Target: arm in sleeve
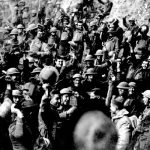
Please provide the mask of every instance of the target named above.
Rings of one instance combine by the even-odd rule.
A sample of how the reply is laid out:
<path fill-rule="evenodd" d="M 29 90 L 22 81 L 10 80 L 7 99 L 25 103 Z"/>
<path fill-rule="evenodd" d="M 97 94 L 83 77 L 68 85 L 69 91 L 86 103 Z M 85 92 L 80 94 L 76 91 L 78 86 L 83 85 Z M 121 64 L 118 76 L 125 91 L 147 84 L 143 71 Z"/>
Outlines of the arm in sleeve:
<path fill-rule="evenodd" d="M 128 117 L 123 117 L 121 120 L 121 124 L 119 125 L 118 132 L 119 137 L 118 140 L 117 146 L 117 150 L 126 150 L 130 142 L 131 136 L 132 134 L 131 129 L 131 125 L 128 119 L 126 118 Z"/>

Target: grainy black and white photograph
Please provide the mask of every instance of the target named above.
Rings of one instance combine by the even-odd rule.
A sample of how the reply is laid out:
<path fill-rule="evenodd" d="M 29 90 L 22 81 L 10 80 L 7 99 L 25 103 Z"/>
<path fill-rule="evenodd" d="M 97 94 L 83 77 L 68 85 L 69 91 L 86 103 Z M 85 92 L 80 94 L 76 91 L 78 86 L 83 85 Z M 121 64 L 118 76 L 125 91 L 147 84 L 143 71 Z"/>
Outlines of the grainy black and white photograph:
<path fill-rule="evenodd" d="M 150 150 L 150 29 L 150 0 L 0 0 L 0 150 Z"/>

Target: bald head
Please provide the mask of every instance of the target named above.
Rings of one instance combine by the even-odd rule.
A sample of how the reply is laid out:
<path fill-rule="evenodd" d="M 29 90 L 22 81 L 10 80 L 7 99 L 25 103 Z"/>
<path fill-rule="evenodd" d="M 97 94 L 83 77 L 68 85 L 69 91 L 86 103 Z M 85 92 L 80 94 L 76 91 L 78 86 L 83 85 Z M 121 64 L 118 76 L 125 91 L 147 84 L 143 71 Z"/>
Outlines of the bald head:
<path fill-rule="evenodd" d="M 79 119 L 79 120 L 75 128 L 74 133 L 74 141 L 76 149 L 77 150 L 115 150 L 118 137 L 117 134 L 116 130 L 113 124 L 109 118 L 105 116 L 102 112 L 98 111 L 91 111 L 86 113 Z"/>

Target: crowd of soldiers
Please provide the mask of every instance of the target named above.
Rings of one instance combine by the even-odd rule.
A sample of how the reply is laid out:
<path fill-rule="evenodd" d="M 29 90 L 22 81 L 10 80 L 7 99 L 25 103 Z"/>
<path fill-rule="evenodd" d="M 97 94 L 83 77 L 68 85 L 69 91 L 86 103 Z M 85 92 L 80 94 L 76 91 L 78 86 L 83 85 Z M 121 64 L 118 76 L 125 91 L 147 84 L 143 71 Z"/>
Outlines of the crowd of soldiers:
<path fill-rule="evenodd" d="M 70 11 L 65 12 L 60 6 L 59 0 L 55 5 L 48 1 L 40 6 L 40 10 L 30 10 L 25 1 L 19 1 L 15 6 L 14 13 L 10 21 L 2 25 L 3 36 L 0 40 L 0 141 L 0 150 L 101 150 L 150 150 L 150 58 L 150 37 L 148 36 L 149 26 L 145 24 L 138 26 L 134 18 L 122 18 L 122 20 L 115 18 L 105 19 L 110 13 L 113 3 L 109 0 L 98 0 L 101 6 L 97 12 L 93 13 L 94 8 L 93 1 L 89 0 L 79 4 Z M 121 21 L 124 27 L 119 26 Z"/>

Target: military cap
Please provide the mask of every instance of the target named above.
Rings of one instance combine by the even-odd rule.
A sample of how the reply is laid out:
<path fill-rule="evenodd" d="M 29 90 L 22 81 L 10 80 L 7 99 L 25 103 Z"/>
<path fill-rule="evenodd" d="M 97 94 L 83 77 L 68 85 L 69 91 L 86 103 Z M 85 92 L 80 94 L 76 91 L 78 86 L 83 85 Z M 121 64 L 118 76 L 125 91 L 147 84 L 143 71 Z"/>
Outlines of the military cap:
<path fill-rule="evenodd" d="M 17 29 L 24 29 L 24 26 L 21 24 L 20 23 L 17 27 Z"/>
<path fill-rule="evenodd" d="M 29 31 L 36 29 L 37 29 L 37 26 L 35 24 L 32 24 L 28 25 L 28 26 L 26 30 Z"/>
<path fill-rule="evenodd" d="M 40 73 L 42 69 L 38 67 L 34 69 L 31 73 L 32 74 Z"/>
<path fill-rule="evenodd" d="M 72 94 L 72 92 L 70 88 L 62 88 L 64 89 L 60 90 L 60 93 L 61 95 L 66 94 Z"/>
<path fill-rule="evenodd" d="M 94 68 L 89 68 L 88 70 L 87 68 L 86 75 L 94 75 L 98 73 L 96 72 L 95 72 Z"/>
<path fill-rule="evenodd" d="M 22 96 L 22 92 L 19 90 L 13 90 L 12 92 L 12 96 L 16 96 L 21 97 Z"/>
<path fill-rule="evenodd" d="M 134 82 L 130 82 L 129 85 L 131 87 L 136 87 L 136 83 Z"/>
<path fill-rule="evenodd" d="M 12 30 L 10 34 L 11 35 L 18 35 L 18 30 L 16 28 Z"/>
<path fill-rule="evenodd" d="M 143 92 L 142 95 L 148 98 L 150 98 L 150 90 L 147 90 Z"/>
<path fill-rule="evenodd" d="M 108 30 L 108 33 L 116 33 L 116 29 L 115 31 L 114 27 L 110 27 Z"/>
<path fill-rule="evenodd" d="M 95 58 L 91 55 L 88 55 L 85 57 L 85 61 L 93 61 L 94 59 Z"/>
<path fill-rule="evenodd" d="M 127 82 L 120 82 L 117 87 L 117 88 L 122 89 L 129 89 L 129 86 Z"/>
<path fill-rule="evenodd" d="M 50 29 L 50 33 L 53 32 L 57 32 L 57 28 L 55 27 L 53 27 Z"/>
<path fill-rule="evenodd" d="M 97 56 L 103 55 L 103 53 L 104 55 L 103 50 L 97 50 L 95 54 Z"/>
<path fill-rule="evenodd" d="M 17 70 L 19 69 L 14 68 L 10 68 L 8 69 L 6 74 L 9 75 L 19 74 L 21 73 Z"/>
<path fill-rule="evenodd" d="M 97 22 L 95 21 L 91 21 L 90 24 L 90 26 L 96 26 L 97 24 Z"/>
<path fill-rule="evenodd" d="M 77 46 L 77 42 L 76 44 L 73 40 L 68 42 L 71 46 Z"/>
<path fill-rule="evenodd" d="M 73 79 L 78 78 L 82 78 L 81 74 L 78 73 L 74 75 L 73 78 Z"/>
<path fill-rule="evenodd" d="M 32 10 L 31 12 L 32 14 L 36 14 L 38 12 L 36 10 Z"/>

